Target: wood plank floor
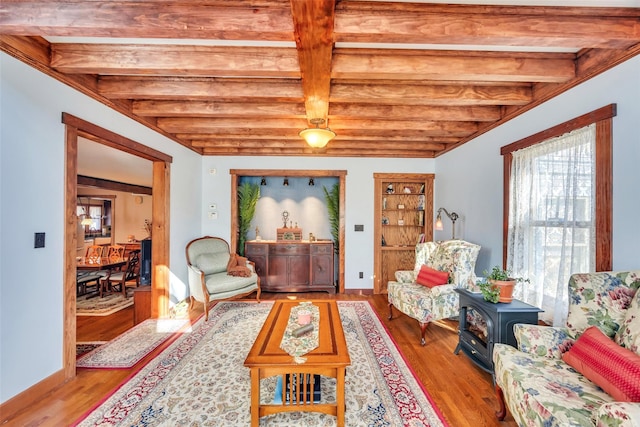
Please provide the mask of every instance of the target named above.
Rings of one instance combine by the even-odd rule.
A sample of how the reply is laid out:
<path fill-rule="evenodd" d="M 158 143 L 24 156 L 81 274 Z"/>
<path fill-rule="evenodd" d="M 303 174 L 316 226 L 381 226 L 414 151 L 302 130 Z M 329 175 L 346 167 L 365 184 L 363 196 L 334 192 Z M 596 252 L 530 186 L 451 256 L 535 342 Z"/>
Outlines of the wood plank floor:
<path fill-rule="evenodd" d="M 453 355 L 457 342 L 457 322 L 447 320 L 430 326 L 427 331 L 427 342 L 424 347 L 419 345 L 419 328 L 417 322 L 394 310 L 394 320 L 387 320 L 388 307 L 385 295 L 370 295 L 342 294 L 334 297 L 338 299 L 369 300 L 394 338 L 404 356 L 451 427 L 470 427 L 491 426 L 514 427 L 517 425 L 509 414 L 503 423 L 497 421 L 494 414 L 497 404 L 490 375 L 478 368 L 463 354 Z M 76 378 L 51 393 L 35 404 L 19 412 L 1 426 L 63 426 L 70 425 L 117 386 L 134 371 L 135 367 L 128 370 L 101 370 L 79 369 Z M 77 317 L 77 341 L 108 341 L 133 326 L 133 306 L 110 316 L 100 317 Z M 298 299 L 317 298 L 335 298 L 325 293 L 294 294 Z M 267 300 L 287 297 L 287 294 L 262 293 L 262 299 Z M 202 305 L 197 304 L 189 315 L 194 321 L 202 312 Z M 140 362 L 138 366 L 157 354 L 159 349 Z"/>

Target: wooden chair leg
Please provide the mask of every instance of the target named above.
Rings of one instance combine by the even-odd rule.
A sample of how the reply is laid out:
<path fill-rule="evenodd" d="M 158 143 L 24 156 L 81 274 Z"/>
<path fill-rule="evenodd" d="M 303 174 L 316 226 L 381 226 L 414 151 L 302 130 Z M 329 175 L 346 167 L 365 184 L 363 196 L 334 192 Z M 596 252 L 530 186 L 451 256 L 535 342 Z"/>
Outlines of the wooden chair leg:
<path fill-rule="evenodd" d="M 205 295 L 205 301 L 203 302 L 204 306 L 205 316 L 205 321 L 208 321 L 209 303 L 210 302 L 208 296 L 209 295 Z"/>
<path fill-rule="evenodd" d="M 422 322 L 418 322 L 420 323 L 421 335 L 421 345 L 424 346 L 426 342 L 425 340 L 425 336 L 427 328 L 429 324 L 428 322 L 424 323 Z"/>
<path fill-rule="evenodd" d="M 496 412 L 496 416 L 499 421 L 503 421 L 506 415 L 506 408 L 504 398 L 504 394 L 501 388 L 496 384 L 494 388 L 495 392 L 498 402 L 499 406 L 499 410 Z"/>

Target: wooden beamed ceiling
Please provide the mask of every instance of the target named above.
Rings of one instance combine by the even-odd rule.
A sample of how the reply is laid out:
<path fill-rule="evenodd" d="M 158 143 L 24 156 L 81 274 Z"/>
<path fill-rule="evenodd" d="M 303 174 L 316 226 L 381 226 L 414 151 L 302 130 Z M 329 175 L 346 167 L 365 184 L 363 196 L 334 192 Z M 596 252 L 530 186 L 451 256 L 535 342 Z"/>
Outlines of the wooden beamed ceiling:
<path fill-rule="evenodd" d="M 599 8 L 548 6 L 506 6 L 335 0 L 83 1 L 37 1 L 5 0 L 0 4 L 0 49 L 203 155 L 395 157 L 430 158 L 450 150 L 614 66 L 640 53 L 640 8 Z M 337 135 L 324 150 L 312 150 L 297 134 L 315 118 L 322 118 Z"/>

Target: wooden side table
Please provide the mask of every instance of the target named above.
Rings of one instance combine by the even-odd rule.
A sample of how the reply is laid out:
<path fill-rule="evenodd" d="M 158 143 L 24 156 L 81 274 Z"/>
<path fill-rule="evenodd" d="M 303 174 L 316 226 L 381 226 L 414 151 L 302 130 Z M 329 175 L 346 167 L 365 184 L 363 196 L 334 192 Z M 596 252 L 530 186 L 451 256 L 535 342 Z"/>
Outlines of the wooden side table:
<path fill-rule="evenodd" d="M 136 325 L 147 319 L 151 317 L 151 286 L 138 286 L 140 287 L 134 288 L 134 292 L 133 296 L 134 300 L 134 325 Z"/>
<path fill-rule="evenodd" d="M 516 347 L 517 343 L 513 331 L 513 327 L 516 323 L 537 324 L 538 320 L 538 313 L 544 311 L 536 307 L 515 299 L 510 303 L 493 303 L 485 301 L 481 293 L 473 293 L 464 289 L 455 289 L 459 296 L 459 304 L 460 308 L 459 321 L 459 341 L 454 353 L 458 354 L 460 350 L 466 355 L 477 365 L 485 371 L 493 374 L 493 363 L 492 359 L 493 347 L 495 343 L 505 343 Z M 468 322 L 467 316 L 468 310 L 473 310 L 480 315 L 482 321 L 486 326 L 486 335 L 478 328 Z"/>

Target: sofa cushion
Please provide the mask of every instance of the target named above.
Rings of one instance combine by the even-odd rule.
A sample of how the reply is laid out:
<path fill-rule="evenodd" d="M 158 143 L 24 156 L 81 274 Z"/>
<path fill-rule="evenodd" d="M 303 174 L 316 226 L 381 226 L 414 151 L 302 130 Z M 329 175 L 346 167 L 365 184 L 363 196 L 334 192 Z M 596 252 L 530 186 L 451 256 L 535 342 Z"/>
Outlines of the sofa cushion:
<path fill-rule="evenodd" d="M 597 319 L 598 325 L 603 333 L 611 338 L 615 335 L 625 318 L 626 311 L 640 283 L 638 272 L 626 272 L 614 273 L 601 272 L 597 273 L 572 274 L 569 280 L 570 298 L 570 304 L 579 306 L 579 309 L 569 309 L 566 325 L 572 336 L 576 337 L 593 324 L 594 320 Z"/>
<path fill-rule="evenodd" d="M 587 378 L 596 384 L 618 401 L 625 401 L 640 402 L 640 356 L 617 344 L 599 330 L 596 326 L 592 326 L 581 335 L 568 352 L 563 354 L 562 359 Z"/>
<path fill-rule="evenodd" d="M 560 359 L 541 357 L 523 353 L 508 344 L 495 343 L 493 355 L 495 380 L 503 391 L 506 403 L 516 423 L 521 426 L 565 427 L 570 426 L 593 426 L 592 418 L 594 410 L 604 403 L 613 401 L 612 397 Z"/>
<path fill-rule="evenodd" d="M 637 354 L 640 354 L 640 291 L 637 291 L 625 315 L 625 317 L 615 337 L 615 342 Z"/>
<path fill-rule="evenodd" d="M 212 274 L 205 277 L 205 285 L 209 294 L 215 299 L 217 299 L 219 294 L 224 294 L 237 291 L 251 285 L 252 286 L 257 289 L 257 277 L 255 273 L 251 274 L 250 277 L 232 276 L 228 275 L 226 272 Z"/>
<path fill-rule="evenodd" d="M 449 272 L 436 270 L 425 265 L 422 265 L 416 279 L 416 283 L 427 287 L 432 288 L 436 286 L 447 284 L 449 277 Z"/>
<path fill-rule="evenodd" d="M 202 253 L 196 257 L 194 265 L 205 274 L 205 276 L 212 274 L 224 272 L 226 273 L 226 269 L 229 259 L 230 253 Z"/>
<path fill-rule="evenodd" d="M 442 319 L 458 315 L 458 294 L 452 291 L 453 285 L 438 286 L 430 289 L 415 283 L 403 283 L 391 281 L 388 284 L 388 301 L 400 311 L 417 320 L 424 323 L 429 322 L 435 319 Z M 437 290 L 450 288 L 448 292 L 434 292 Z"/>

